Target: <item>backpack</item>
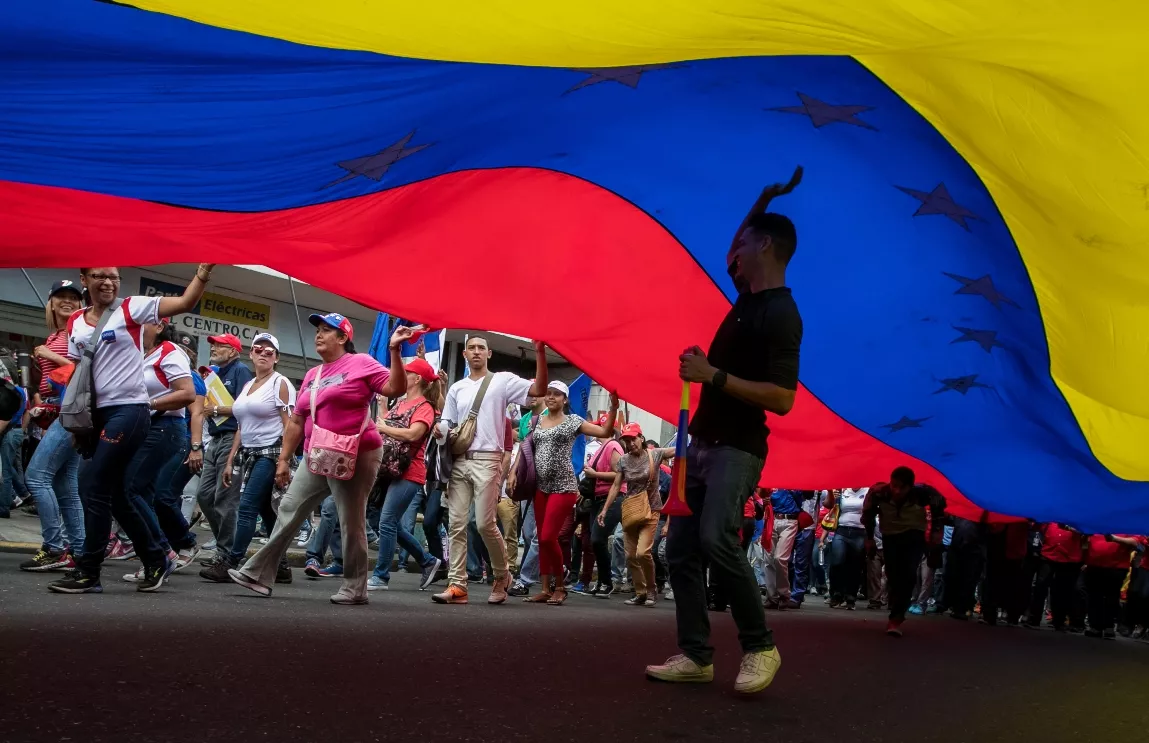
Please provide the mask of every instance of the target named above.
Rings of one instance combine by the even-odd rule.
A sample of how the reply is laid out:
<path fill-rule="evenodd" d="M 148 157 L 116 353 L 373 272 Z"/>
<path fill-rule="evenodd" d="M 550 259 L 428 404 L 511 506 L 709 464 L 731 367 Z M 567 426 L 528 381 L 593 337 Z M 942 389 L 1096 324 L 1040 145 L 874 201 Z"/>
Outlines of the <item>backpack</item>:
<path fill-rule="evenodd" d="M 425 440 L 416 442 L 404 441 L 384 435 L 382 449 L 382 457 L 377 477 L 393 480 L 402 478 L 413 460 L 416 447 L 423 446 Z M 389 426 L 406 429 L 410 427 L 414 413 L 424 404 L 431 405 L 427 400 L 411 407 L 402 414 L 396 415 L 393 411 L 388 413 L 384 420 Z"/>
<path fill-rule="evenodd" d="M 116 299 L 105 311 L 98 322 L 92 335 L 93 341 L 76 364 L 61 402 L 60 419 L 64 428 L 71 433 L 83 436 L 95 434 L 94 412 L 96 405 L 96 393 L 94 383 L 94 358 L 101 343 L 104 329 L 114 313 L 120 308 L 124 300 Z"/>

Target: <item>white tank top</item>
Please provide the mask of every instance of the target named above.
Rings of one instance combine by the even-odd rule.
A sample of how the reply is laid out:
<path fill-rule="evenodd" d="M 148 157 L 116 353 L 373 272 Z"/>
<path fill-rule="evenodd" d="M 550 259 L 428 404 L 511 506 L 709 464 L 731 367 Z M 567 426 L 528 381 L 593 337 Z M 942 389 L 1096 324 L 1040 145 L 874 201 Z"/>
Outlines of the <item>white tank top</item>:
<path fill-rule="evenodd" d="M 240 427 L 241 446 L 245 448 L 260 448 L 272 445 L 283 436 L 284 428 L 279 412 L 285 408 L 279 397 L 279 393 L 281 382 L 287 385 L 289 402 L 286 407 L 289 413 L 295 404 L 296 391 L 293 385 L 281 374 L 276 372 L 253 393 L 248 392 L 256 380 L 248 381 L 233 403 L 232 411 Z"/>
<path fill-rule="evenodd" d="M 861 517 L 865 498 L 868 493 L 869 488 L 861 488 L 857 489 L 844 489 L 839 498 L 839 526 L 859 528 L 863 526 Z"/>

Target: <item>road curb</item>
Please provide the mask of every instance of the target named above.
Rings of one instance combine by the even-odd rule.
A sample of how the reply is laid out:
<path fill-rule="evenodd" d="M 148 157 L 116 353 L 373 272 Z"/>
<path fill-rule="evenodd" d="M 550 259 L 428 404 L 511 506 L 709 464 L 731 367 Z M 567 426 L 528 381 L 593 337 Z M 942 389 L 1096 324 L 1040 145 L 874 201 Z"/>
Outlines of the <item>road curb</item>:
<path fill-rule="evenodd" d="M 6 541 L 0 541 L 0 553 L 22 553 L 35 554 L 40 548 L 42 544 L 36 543 L 18 542 Z"/>
<path fill-rule="evenodd" d="M 0 541 L 0 553 L 34 554 L 43 546 L 38 543 Z M 287 554 L 287 562 L 291 567 L 300 568 L 304 567 L 306 560 L 306 549 L 290 548 Z M 369 562 L 373 567 L 375 562 L 375 550 L 369 550 Z M 256 553 L 257 548 L 249 548 L 247 555 L 248 559 Z M 396 567 L 398 563 L 393 563 Z"/>

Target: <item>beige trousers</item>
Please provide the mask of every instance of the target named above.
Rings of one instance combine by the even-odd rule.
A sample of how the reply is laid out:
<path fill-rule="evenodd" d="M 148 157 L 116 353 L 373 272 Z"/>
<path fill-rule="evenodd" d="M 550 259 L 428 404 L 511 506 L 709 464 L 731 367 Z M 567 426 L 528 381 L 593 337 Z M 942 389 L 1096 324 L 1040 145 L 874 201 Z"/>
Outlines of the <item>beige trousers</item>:
<path fill-rule="evenodd" d="M 507 572 L 506 546 L 496 524 L 499 496 L 503 481 L 502 454 L 498 458 L 469 460 L 461 459 L 454 462 L 447 489 L 447 497 L 450 522 L 448 532 L 450 547 L 450 559 L 449 582 L 465 589 L 467 585 L 466 565 L 467 551 L 467 528 L 471 503 L 475 506 L 476 525 L 490 556 L 496 579 L 504 577 Z"/>
<path fill-rule="evenodd" d="M 269 540 L 244 566 L 240 572 L 267 586 L 273 585 L 278 564 L 294 539 L 301 522 L 321 504 L 329 492 L 334 496 L 339 517 L 343 548 L 344 568 L 343 581 L 338 593 L 350 598 L 365 597 L 369 571 L 366 530 L 366 502 L 380 465 L 382 454 L 381 447 L 367 452 L 360 452 L 353 478 L 344 481 L 312 474 L 303 462 L 296 471 L 287 492 L 281 500 L 277 519 Z"/>
<path fill-rule="evenodd" d="M 655 512 L 652 517 L 631 530 L 624 529 L 624 541 L 625 553 L 636 595 L 644 595 L 654 598 L 656 588 L 652 548 L 659 519 L 659 515 Z"/>

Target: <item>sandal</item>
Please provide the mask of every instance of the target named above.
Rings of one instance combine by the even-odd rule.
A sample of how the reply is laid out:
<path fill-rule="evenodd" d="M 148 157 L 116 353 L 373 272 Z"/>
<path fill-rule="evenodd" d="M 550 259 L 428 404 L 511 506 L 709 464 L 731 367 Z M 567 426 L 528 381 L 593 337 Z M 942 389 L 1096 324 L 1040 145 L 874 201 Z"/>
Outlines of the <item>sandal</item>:
<path fill-rule="evenodd" d="M 568 593 L 565 589 L 557 589 L 552 595 L 546 603 L 553 606 L 561 606 L 565 601 L 567 599 Z"/>
<path fill-rule="evenodd" d="M 524 603 L 549 603 L 553 594 L 549 593 L 542 593 L 522 599 Z"/>

